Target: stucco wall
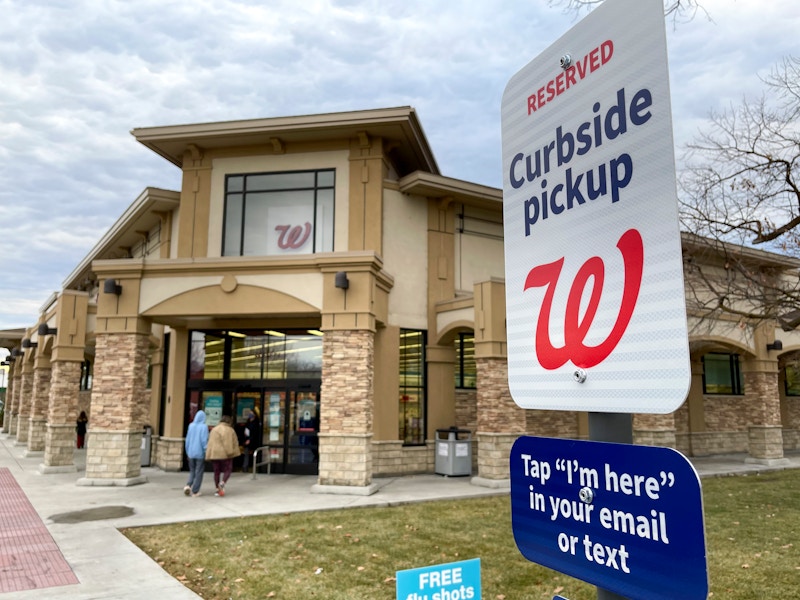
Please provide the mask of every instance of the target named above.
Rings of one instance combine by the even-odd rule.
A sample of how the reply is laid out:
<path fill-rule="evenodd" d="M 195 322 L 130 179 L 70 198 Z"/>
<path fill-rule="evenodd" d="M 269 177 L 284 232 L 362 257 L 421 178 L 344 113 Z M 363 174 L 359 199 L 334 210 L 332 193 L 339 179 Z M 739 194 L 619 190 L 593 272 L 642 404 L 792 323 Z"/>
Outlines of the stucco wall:
<path fill-rule="evenodd" d="M 400 327 L 416 329 L 427 329 L 427 244 L 427 203 L 422 199 L 386 189 L 384 201 L 384 268 L 395 278 L 389 301 L 389 322 Z"/>

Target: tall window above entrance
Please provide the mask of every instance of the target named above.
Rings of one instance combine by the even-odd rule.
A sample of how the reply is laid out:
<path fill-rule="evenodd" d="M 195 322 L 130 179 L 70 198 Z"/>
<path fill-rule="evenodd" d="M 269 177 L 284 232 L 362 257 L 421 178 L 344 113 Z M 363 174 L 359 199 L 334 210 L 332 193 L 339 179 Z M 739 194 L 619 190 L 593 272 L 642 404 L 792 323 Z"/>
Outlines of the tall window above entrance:
<path fill-rule="evenodd" d="M 289 254 L 306 254 L 332 251 L 334 230 L 334 194 L 335 170 L 310 171 L 227 175 L 225 186 L 225 208 L 222 256 L 267 256 Z"/>
<path fill-rule="evenodd" d="M 399 437 L 407 444 L 425 444 L 426 427 L 425 422 L 426 418 L 425 369 L 425 331 L 401 329 L 400 333 L 399 374 L 400 385 L 399 422 Z"/>

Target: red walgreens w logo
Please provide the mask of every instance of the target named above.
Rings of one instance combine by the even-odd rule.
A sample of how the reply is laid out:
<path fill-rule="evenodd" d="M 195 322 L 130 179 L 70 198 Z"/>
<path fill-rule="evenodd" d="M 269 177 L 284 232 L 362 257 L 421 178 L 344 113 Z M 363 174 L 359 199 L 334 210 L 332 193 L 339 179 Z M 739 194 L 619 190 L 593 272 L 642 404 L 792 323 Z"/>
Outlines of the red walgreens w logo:
<path fill-rule="evenodd" d="M 532 269 L 526 278 L 524 289 L 547 286 L 537 324 L 535 343 L 537 357 L 542 367 L 549 370 L 558 369 L 570 359 L 575 366 L 582 368 L 593 367 L 605 360 L 616 347 L 630 322 L 638 298 L 643 272 L 643 242 L 640 233 L 633 228 L 622 234 L 617 246 L 622 255 L 624 263 L 624 287 L 620 310 L 616 321 L 607 339 L 596 346 L 587 346 L 584 342 L 596 314 L 602 292 L 604 280 L 604 264 L 601 258 L 595 256 L 587 260 L 577 273 L 569 293 L 565 312 L 564 331 L 565 345 L 557 349 L 552 343 L 549 330 L 550 316 L 555 289 L 565 258 Z M 587 308 L 582 320 L 580 318 L 580 301 L 590 277 L 594 279 L 592 291 Z"/>
<path fill-rule="evenodd" d="M 275 227 L 275 231 L 280 231 L 278 242 L 279 249 L 297 249 L 303 246 L 306 242 L 310 234 L 312 228 L 311 223 L 307 222 L 302 226 L 280 225 Z"/>

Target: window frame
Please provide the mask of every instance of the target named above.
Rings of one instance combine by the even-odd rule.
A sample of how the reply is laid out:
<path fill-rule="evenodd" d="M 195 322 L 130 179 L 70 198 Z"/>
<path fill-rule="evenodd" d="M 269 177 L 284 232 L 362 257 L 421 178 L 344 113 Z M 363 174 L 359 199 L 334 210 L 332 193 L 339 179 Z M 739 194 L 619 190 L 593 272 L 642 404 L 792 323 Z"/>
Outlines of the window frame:
<path fill-rule="evenodd" d="M 265 254 L 245 254 L 247 213 L 247 194 L 256 195 L 277 194 L 303 192 L 311 192 L 311 210 L 313 222 L 311 238 L 311 254 L 333 251 L 335 244 L 336 178 L 336 168 L 293 170 L 257 172 L 225 173 L 221 245 L 220 253 L 222 257 L 266 256 L 279 256 L 281 253 Z M 292 176 L 290 175 L 313 174 L 314 182 L 313 186 L 286 187 L 274 186 L 248 188 L 248 181 L 257 178 L 267 179 L 271 177 Z M 318 249 L 318 221 L 321 200 L 320 196 L 323 191 L 331 193 L 331 201 L 330 230 L 321 232 L 323 236 L 330 234 L 330 249 Z M 232 196 L 241 196 L 241 203 L 238 227 L 238 253 L 228 253 L 228 249 L 229 204 Z M 235 178 L 242 178 L 242 190 L 230 190 L 230 181 Z M 331 174 L 331 184 L 320 183 L 321 174 Z"/>
<path fill-rule="evenodd" d="M 404 446 L 422 446 L 426 444 L 428 403 L 427 398 L 427 358 L 426 354 L 427 338 L 427 330 L 401 328 L 399 333 L 398 388 L 398 409 L 399 413 L 398 428 L 398 438 L 402 441 Z M 417 376 L 418 382 L 415 386 L 409 384 L 408 371 L 403 371 L 404 353 L 403 337 L 410 334 L 420 334 L 420 348 L 418 356 L 415 361 L 419 368 Z M 420 422 L 417 436 L 409 435 L 406 428 L 406 423 L 408 400 L 403 400 L 412 396 L 418 396 L 418 409 Z"/>
<path fill-rule="evenodd" d="M 703 371 L 702 382 L 704 395 L 718 395 L 740 396 L 744 395 L 744 383 L 741 368 L 740 359 L 740 355 L 736 353 L 714 352 L 708 352 L 702 356 Z M 731 391 L 709 391 L 707 379 L 707 372 L 706 361 L 708 356 L 728 356 L 728 372 L 730 379 L 730 385 Z"/>
<path fill-rule="evenodd" d="M 477 369 L 474 356 L 474 332 L 460 332 L 454 341 L 456 356 L 454 377 L 456 389 L 469 389 L 467 390 L 477 389 Z M 471 340 L 472 356 L 471 364 L 472 368 L 472 372 L 466 375 L 465 362 L 465 346 L 470 343 L 466 340 Z M 472 378 L 474 385 L 465 385 L 465 380 Z"/>

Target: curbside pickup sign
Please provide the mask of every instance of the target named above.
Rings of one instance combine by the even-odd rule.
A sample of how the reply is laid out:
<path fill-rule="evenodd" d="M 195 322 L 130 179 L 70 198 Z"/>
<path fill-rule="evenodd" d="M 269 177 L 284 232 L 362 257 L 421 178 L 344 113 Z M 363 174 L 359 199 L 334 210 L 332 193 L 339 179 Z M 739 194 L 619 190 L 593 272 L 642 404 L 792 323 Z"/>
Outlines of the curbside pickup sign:
<path fill-rule="evenodd" d="M 663 9 L 662 0 L 607 0 L 509 80 L 501 106 L 509 386 L 515 402 L 523 408 L 609 412 L 669 413 L 684 403 L 690 383 L 689 359 Z"/>
<path fill-rule="evenodd" d="M 634 600 L 705 600 L 708 592 L 707 564 L 700 481 L 694 467 L 682 454 L 669 448 L 521 436 L 511 450 L 511 501 L 513 534 L 520 552 L 529 560 Z"/>

